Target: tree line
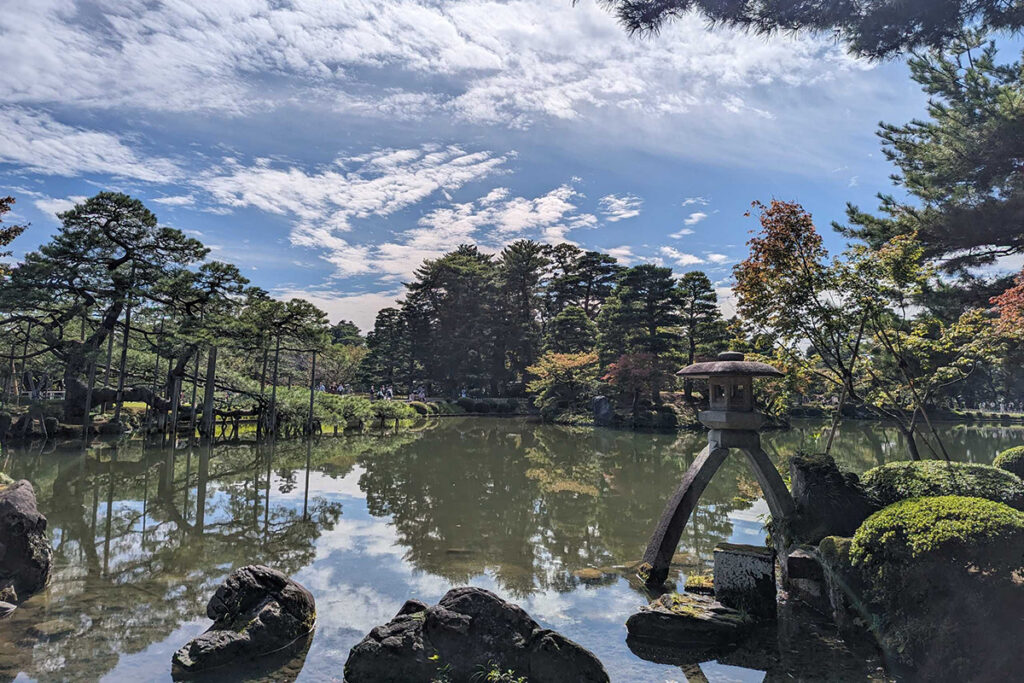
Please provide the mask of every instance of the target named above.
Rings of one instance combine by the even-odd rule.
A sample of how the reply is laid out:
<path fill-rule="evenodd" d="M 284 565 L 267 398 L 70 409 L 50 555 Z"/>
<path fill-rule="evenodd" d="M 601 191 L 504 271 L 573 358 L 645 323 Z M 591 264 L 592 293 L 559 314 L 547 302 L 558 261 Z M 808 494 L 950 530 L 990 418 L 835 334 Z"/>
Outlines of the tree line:
<path fill-rule="evenodd" d="M 697 270 L 677 278 L 670 268 L 647 264 L 625 267 L 609 254 L 585 250 L 570 244 L 547 245 L 525 239 L 512 242 L 496 255 L 486 254 L 474 245 L 464 245 L 435 259 L 426 260 L 415 272 L 399 305 L 379 311 L 372 331 L 368 333 L 364 370 L 367 380 L 408 387 L 426 385 L 427 393 L 449 395 L 523 396 L 544 368 L 582 362 L 589 370 L 610 372 L 609 380 L 614 381 L 616 366 L 644 361 L 651 368 L 644 389 L 652 402 L 661 402 L 660 390 L 676 368 L 724 347 L 729 337 L 727 324 L 719 312 L 715 290 L 707 275 Z"/>

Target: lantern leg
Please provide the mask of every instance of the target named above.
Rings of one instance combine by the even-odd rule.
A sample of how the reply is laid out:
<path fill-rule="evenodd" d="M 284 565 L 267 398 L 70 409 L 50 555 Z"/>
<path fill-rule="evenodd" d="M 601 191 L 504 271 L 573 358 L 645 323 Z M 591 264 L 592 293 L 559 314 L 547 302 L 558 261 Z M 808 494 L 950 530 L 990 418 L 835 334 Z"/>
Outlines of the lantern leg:
<path fill-rule="evenodd" d="M 693 462 L 667 504 L 655 530 L 650 539 L 643 558 L 643 567 L 646 571 L 645 583 L 650 586 L 660 586 L 666 580 L 671 560 L 690 516 L 699 498 L 715 473 L 721 466 L 728 454 L 728 449 L 709 443 Z"/>
<path fill-rule="evenodd" d="M 773 518 L 777 520 L 792 518 L 795 513 L 795 504 L 789 491 L 784 481 L 767 454 L 762 449 L 758 443 L 749 447 L 741 448 L 753 470 L 767 502 Z"/>

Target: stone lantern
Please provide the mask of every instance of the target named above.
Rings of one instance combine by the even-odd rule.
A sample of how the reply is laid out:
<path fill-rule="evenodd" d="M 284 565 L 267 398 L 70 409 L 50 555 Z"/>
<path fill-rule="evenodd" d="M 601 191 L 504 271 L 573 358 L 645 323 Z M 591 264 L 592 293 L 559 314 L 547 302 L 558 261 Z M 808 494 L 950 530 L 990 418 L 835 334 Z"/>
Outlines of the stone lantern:
<path fill-rule="evenodd" d="M 678 377 L 708 380 L 708 410 L 699 412 L 698 419 L 709 428 L 708 444 L 693 462 L 669 501 L 650 540 L 643 559 L 643 578 L 648 585 L 659 586 L 666 580 L 671 560 L 690 516 L 701 494 L 733 447 L 743 452 L 752 468 L 769 506 L 773 518 L 780 519 L 792 516 L 795 506 L 788 489 L 768 456 L 761 448 L 758 430 L 765 419 L 754 407 L 753 377 L 783 376 L 780 371 L 767 364 L 745 360 L 741 352 L 723 352 L 714 361 L 693 364 L 679 371 Z"/>

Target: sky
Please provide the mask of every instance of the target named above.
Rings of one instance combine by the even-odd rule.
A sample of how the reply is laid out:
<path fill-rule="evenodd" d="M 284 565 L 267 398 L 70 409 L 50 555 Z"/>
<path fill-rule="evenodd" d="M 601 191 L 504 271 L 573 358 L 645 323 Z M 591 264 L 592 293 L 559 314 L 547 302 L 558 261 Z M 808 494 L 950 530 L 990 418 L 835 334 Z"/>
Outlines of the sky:
<path fill-rule="evenodd" d="M 698 17 L 684 17 L 651 38 L 630 37 L 591 0 L 395 0 L 36 0 L 6 4 L 0 25 L 0 192 L 17 198 L 11 222 L 31 221 L 31 228 L 14 243 L 15 257 L 44 243 L 59 225 L 56 213 L 101 190 L 123 191 L 144 200 L 162 222 L 198 238 L 211 248 L 210 258 L 236 263 L 248 279 L 279 297 L 301 296 L 326 309 L 332 320 L 349 319 L 368 330 L 378 309 L 393 303 L 420 262 L 471 241 L 490 253 L 521 237 L 613 253 L 625 265 L 652 261 L 683 272 L 700 268 L 712 278 L 728 314 L 731 267 L 745 256 L 745 243 L 757 222 L 744 215 L 753 200 L 794 199 L 811 211 L 833 251 L 844 245 L 828 225 L 844 217 L 846 201 L 874 209 L 876 193 L 894 191 L 875 131 L 879 121 L 901 123 L 924 115 L 925 100 L 902 61 L 877 63 L 855 59 L 828 37 L 809 35 L 760 37 L 725 29 L 708 29 Z"/>

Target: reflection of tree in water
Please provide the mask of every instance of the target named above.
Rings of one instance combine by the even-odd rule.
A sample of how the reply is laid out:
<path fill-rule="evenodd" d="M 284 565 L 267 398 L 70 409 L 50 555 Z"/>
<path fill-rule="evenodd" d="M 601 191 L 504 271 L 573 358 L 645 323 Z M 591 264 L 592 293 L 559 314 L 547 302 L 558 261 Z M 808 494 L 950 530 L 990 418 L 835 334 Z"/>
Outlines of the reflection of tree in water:
<path fill-rule="evenodd" d="M 365 470 L 361 483 L 372 515 L 391 516 L 408 561 L 418 568 L 460 584 L 490 570 L 503 590 L 521 597 L 542 589 L 570 590 L 578 584 L 571 574 L 577 568 L 607 566 L 639 559 L 649 534 L 671 492 L 707 438 L 701 434 L 664 435 L 504 423 L 500 421 L 453 420 L 440 429 L 386 456 L 378 454 L 360 461 Z M 732 534 L 728 513 L 748 507 L 753 502 L 736 494 L 757 485 L 740 457 L 730 459 L 706 491 L 685 541 L 689 548 L 708 558 L 714 545 Z"/>
<path fill-rule="evenodd" d="M 262 561 L 291 574 L 313 562 L 316 538 L 337 523 L 342 506 L 316 497 L 303 505 L 302 498 L 280 499 L 297 472 L 305 469 L 306 450 L 301 448 L 278 453 L 273 446 L 218 446 L 211 458 L 210 451 L 144 451 L 139 447 L 122 447 L 90 452 L 88 456 L 58 453 L 44 457 L 12 458 L 12 474 L 32 480 L 54 544 L 54 572 L 50 588 L 24 605 L 6 623 L 0 642 L 0 679 L 24 670 L 37 679 L 94 679 L 113 669 L 122 653 L 134 653 L 166 638 L 183 622 L 205 617 L 205 603 L 225 575 L 237 566 Z M 75 634 L 58 640 L 37 642 L 27 637 L 29 626 L 56 617 L 74 624 Z M 283 486 L 272 492 L 268 475 L 272 466 L 284 473 Z"/>
<path fill-rule="evenodd" d="M 841 468 L 858 474 L 884 463 L 907 458 L 904 438 L 893 426 L 869 420 L 845 420 L 839 427 L 832 453 Z M 954 460 L 990 464 L 1001 448 L 1024 441 L 1024 427 L 992 424 L 952 424 L 936 423 L 943 444 Z M 817 452 L 823 448 L 826 425 L 819 422 L 795 420 L 791 430 L 767 432 L 761 437 L 767 451 L 780 462 L 800 451 Z M 921 434 L 920 449 L 923 457 L 939 458 L 941 452 L 931 435 Z"/>

